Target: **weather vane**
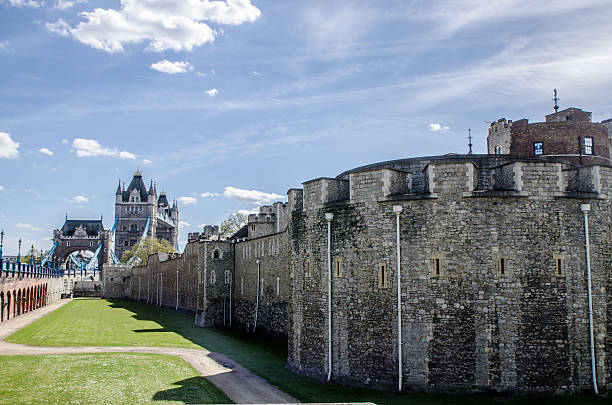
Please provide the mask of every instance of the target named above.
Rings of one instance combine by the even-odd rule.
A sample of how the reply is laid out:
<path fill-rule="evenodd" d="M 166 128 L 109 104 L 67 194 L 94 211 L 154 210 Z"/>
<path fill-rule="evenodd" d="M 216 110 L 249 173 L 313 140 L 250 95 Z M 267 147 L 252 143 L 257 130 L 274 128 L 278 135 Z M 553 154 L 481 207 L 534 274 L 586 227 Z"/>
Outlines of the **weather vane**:
<path fill-rule="evenodd" d="M 472 154 L 472 143 L 471 130 L 472 129 L 468 128 L 468 142 L 469 149 L 468 154 Z"/>
<path fill-rule="evenodd" d="M 559 107 L 558 104 L 559 98 L 557 96 L 557 89 L 554 89 L 554 96 L 553 100 L 555 103 L 554 108 L 555 112 L 558 112 Z"/>

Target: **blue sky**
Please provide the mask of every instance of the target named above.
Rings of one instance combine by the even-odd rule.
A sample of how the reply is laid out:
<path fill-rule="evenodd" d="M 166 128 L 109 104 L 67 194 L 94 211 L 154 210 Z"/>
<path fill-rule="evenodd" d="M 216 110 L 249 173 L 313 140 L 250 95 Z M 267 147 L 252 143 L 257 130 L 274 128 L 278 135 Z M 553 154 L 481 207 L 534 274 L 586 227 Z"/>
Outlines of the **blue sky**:
<path fill-rule="evenodd" d="M 539 121 L 552 110 L 552 89 L 558 87 L 562 108 L 573 106 L 592 111 L 594 121 L 612 118 L 610 94 L 612 87 L 612 1 L 534 1 L 520 0 L 477 1 L 292 1 L 126 0 L 120 1 L 0 0 L 0 226 L 6 232 L 4 253 L 15 254 L 19 237 L 29 246 L 48 249 L 53 229 L 62 226 L 66 212 L 70 218 L 97 218 L 103 213 L 106 227 L 112 225 L 114 194 L 118 179 L 128 182 L 139 167 L 148 185 L 150 178 L 172 198 L 179 198 L 182 242 L 202 224 L 218 224 L 234 211 L 250 209 L 283 196 L 287 190 L 315 177 L 333 176 L 352 167 L 395 158 L 467 152 L 466 130 L 471 127 L 475 152 L 484 153 L 488 123 L 501 117 Z"/>

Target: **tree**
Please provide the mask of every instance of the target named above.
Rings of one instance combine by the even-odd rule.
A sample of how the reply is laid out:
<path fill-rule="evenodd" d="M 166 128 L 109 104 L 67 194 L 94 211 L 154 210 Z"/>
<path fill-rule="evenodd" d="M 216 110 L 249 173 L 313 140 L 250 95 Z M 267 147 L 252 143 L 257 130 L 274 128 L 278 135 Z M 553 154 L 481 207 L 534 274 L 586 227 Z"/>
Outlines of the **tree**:
<path fill-rule="evenodd" d="M 134 262 L 139 265 L 146 265 L 148 261 L 148 257 L 153 254 L 160 253 L 175 253 L 175 248 L 166 240 L 149 237 L 144 240 L 142 244 L 138 243 L 131 249 L 124 252 L 121 259 L 121 262 L 126 263 L 132 259 L 132 257 L 136 256 Z"/>
<path fill-rule="evenodd" d="M 34 264 L 39 264 L 44 256 L 41 255 L 41 251 L 37 249 L 32 245 L 25 254 L 21 256 L 21 263 L 24 263 L 29 264 L 32 257 Z"/>
<path fill-rule="evenodd" d="M 246 224 L 248 219 L 247 215 L 242 214 L 237 212 L 237 213 L 232 214 L 225 220 L 221 223 L 219 232 L 221 239 L 228 239 L 237 232 Z"/>

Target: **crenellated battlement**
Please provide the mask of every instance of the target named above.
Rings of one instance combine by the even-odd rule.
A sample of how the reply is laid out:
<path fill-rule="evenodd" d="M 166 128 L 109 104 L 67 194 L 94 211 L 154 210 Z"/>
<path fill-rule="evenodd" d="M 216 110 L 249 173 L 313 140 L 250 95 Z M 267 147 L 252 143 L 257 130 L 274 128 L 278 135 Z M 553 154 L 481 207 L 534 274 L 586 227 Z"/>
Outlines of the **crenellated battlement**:
<path fill-rule="evenodd" d="M 383 167 L 369 168 L 349 172 L 342 178 L 319 178 L 304 183 L 304 190 L 292 189 L 288 191 L 289 212 L 318 209 L 330 204 L 343 202 L 350 203 L 373 203 L 383 200 L 417 199 L 421 198 L 504 197 L 514 197 L 518 196 L 536 199 L 576 196 L 576 193 L 598 193 L 600 198 L 605 198 L 612 193 L 612 168 L 608 166 L 591 166 L 577 168 L 561 161 L 506 156 L 502 161 L 498 156 L 481 157 L 473 160 L 450 157 L 447 161 L 431 159 L 419 170 L 419 165 L 413 165 L 417 171 L 412 172 Z M 412 180 L 416 177 L 421 179 L 418 184 Z"/>

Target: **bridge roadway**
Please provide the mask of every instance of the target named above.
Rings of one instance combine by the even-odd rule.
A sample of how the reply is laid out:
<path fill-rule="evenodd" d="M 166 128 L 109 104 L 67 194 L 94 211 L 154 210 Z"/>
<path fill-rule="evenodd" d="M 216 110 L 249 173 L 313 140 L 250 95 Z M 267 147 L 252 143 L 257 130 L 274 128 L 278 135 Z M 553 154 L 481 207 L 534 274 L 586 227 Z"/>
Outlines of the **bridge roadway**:
<path fill-rule="evenodd" d="M 37 310 L 1 323 L 0 328 L 0 355 L 32 355 L 129 352 L 173 355 L 184 359 L 204 377 L 224 392 L 234 403 L 265 403 L 269 404 L 292 403 L 299 403 L 299 401 L 272 385 L 262 378 L 255 375 L 242 366 L 223 354 L 204 350 L 164 347 L 56 347 L 32 346 L 5 342 L 4 339 L 11 334 L 53 311 L 70 301 L 70 299 L 61 299 Z"/>

